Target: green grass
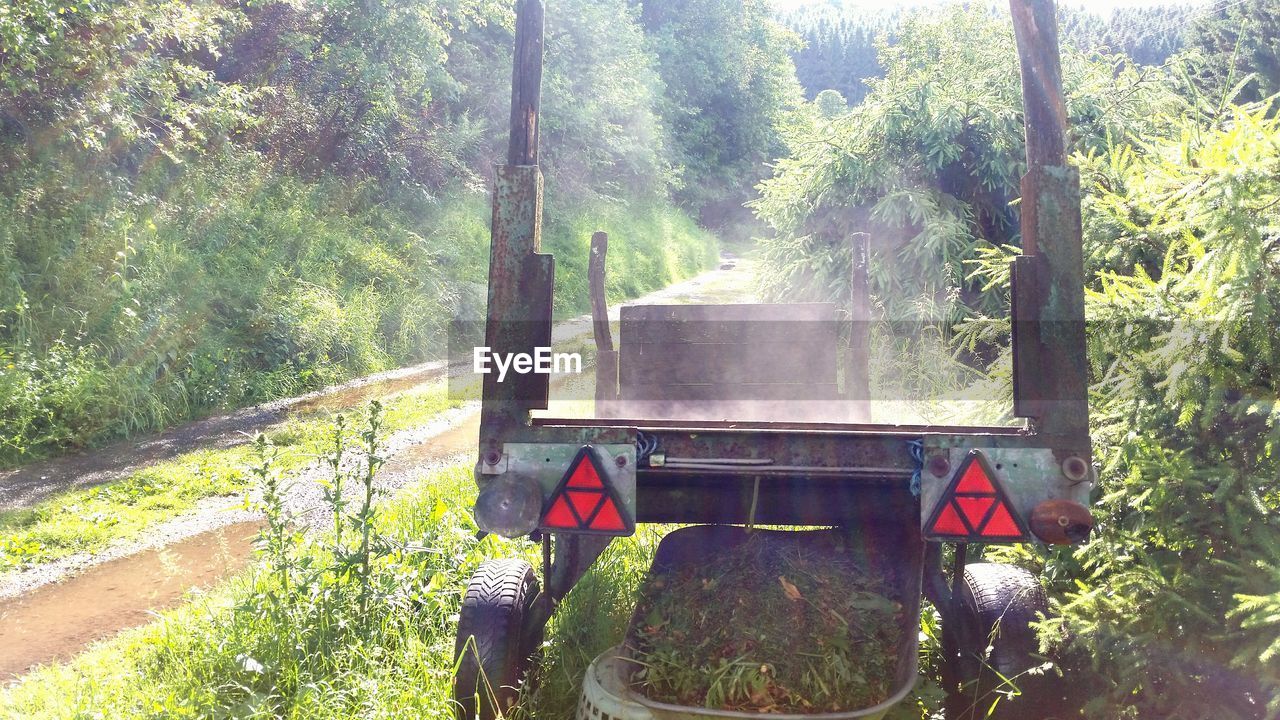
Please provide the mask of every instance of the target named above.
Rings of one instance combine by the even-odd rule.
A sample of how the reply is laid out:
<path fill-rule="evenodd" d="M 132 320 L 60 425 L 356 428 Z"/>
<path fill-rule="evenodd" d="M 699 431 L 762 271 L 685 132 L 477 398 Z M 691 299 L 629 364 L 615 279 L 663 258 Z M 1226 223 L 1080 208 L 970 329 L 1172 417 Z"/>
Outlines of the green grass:
<path fill-rule="evenodd" d="M 154 169 L 142 174 L 128 201 L 113 186 L 31 178 L 47 201 L 36 207 L 0 193 L 0 275 L 15 281 L 0 284 L 0 396 L 7 400 L 0 418 L 0 467 L 11 467 L 75 448 L 93 447 L 211 413 L 305 392 L 353 377 L 445 356 L 449 323 L 483 317 L 492 213 L 485 193 L 463 187 L 442 188 L 438 195 L 330 177 L 295 177 L 252 152 L 230 151 L 184 169 Z M 598 228 L 610 231 L 610 296 L 616 300 L 655 290 L 712 265 L 718 252 L 716 239 L 667 202 L 644 200 L 629 202 L 549 196 L 544 214 L 543 250 L 556 253 L 555 311 L 561 317 L 589 309 L 586 277 L 589 237 Z"/>
<path fill-rule="evenodd" d="M 90 489 L 58 494 L 28 511 L 0 514 L 0 572 L 51 561 L 76 553 L 99 551 L 114 541 L 133 539 L 150 526 L 190 510 L 202 498 L 241 492 L 246 480 L 243 471 L 248 459 L 246 447 L 198 451 L 137 471 L 127 478 Z M 557 229 L 547 241 L 569 259 L 558 264 L 557 305 L 562 314 L 575 314 L 584 309 L 587 296 L 585 284 L 585 243 L 579 256 L 574 254 L 578 234 L 589 239 L 591 227 L 608 227 L 613 234 L 610 256 L 610 296 L 621 301 L 685 278 L 711 265 L 716 257 L 715 240 L 675 210 L 658 207 L 631 215 L 616 209 L 568 211 L 551 225 Z M 285 472 L 301 469 L 327 448 L 330 411 L 303 413 L 267 432 L 280 452 L 279 467 Z M 460 403 L 441 386 L 399 394 L 386 401 L 386 428 L 391 431 L 418 426 Z M 595 350 L 580 337 L 565 344 L 590 358 Z M 667 248 L 660 257 L 645 259 L 643 254 L 654 248 Z M 599 214 L 599 226 L 589 219 Z M 466 232 L 484 230 L 482 224 Z"/>
<path fill-rule="evenodd" d="M 374 601 L 363 611 L 355 580 L 339 571 L 328 537 L 309 543 L 286 559 L 293 580 L 284 593 L 271 555 L 208 592 L 192 594 L 184 605 L 160 614 L 154 622 L 96 644 L 68 662 L 40 668 L 0 692 L 0 718 L 31 719 L 284 718 L 302 720 L 355 720 L 451 717 L 451 684 L 457 615 L 465 582 L 480 562 L 488 558 L 522 556 L 537 566 L 538 547 L 527 541 L 508 541 L 492 536 L 477 541 L 470 511 L 475 491 L 469 468 L 457 467 L 427 475 L 382 507 L 373 522 L 384 549 L 373 561 L 370 580 Z M 535 680 L 512 713 L 513 720 L 570 718 L 577 703 L 582 676 L 593 657 L 620 642 L 664 526 L 642 526 L 634 537 L 616 540 L 562 603 L 552 621 Z M 921 712 L 909 702 L 895 718 L 921 718 Z"/>
<path fill-rule="evenodd" d="M 598 230 L 610 234 L 606 268 L 608 301 L 613 304 L 656 290 L 715 266 L 720 253 L 716 238 L 675 207 L 657 203 L 644 204 L 600 203 L 578 207 L 555 207 L 556 198 L 551 197 L 544 218 L 544 251 L 556 255 L 555 306 L 557 317 L 570 316 L 590 310 L 587 271 L 591 235 Z"/>
<path fill-rule="evenodd" d="M 245 478 L 241 466 L 248 460 L 244 447 L 190 453 L 173 460 L 138 471 L 123 480 L 88 490 L 74 491 L 42 503 L 0 529 L 0 569 L 14 569 L 46 562 L 77 552 L 99 550 L 115 540 L 135 537 L 145 528 L 160 520 L 172 517 L 190 508 L 202 497 L 231 494 L 243 488 Z"/>
<path fill-rule="evenodd" d="M 92 488 L 61 493 L 29 509 L 7 511 L 0 516 L 0 571 L 36 565 L 76 553 L 98 551 L 117 541 L 135 539 L 146 529 L 192 509 L 197 502 L 207 497 L 232 495 L 244 491 L 249 480 L 245 470 L 253 454 L 248 444 L 229 448 L 196 451 L 141 469 L 123 479 Z M 285 473 L 302 469 L 330 447 L 333 409 L 299 414 L 265 432 L 278 450 L 277 468 Z M 387 398 L 385 428 L 392 432 L 426 424 L 446 410 L 460 406 L 463 400 L 451 397 L 442 381 Z"/>
<path fill-rule="evenodd" d="M 535 679 L 513 715 L 516 720 L 572 718 L 579 698 L 582 678 L 590 662 L 606 650 L 621 643 L 643 580 L 662 535 L 669 528 L 647 525 L 638 527 L 636 536 L 615 540 L 559 606 L 549 625 L 542 663 L 537 666 Z"/>
<path fill-rule="evenodd" d="M 883 702 L 896 688 L 898 646 L 902 636 L 903 605 L 896 601 L 888 579 L 871 574 L 852 557 L 772 546 L 758 536 L 735 547 L 710 550 L 698 563 L 646 581 L 636 615 L 640 620 L 632 651 L 641 666 L 635 676 L 644 695 L 662 702 L 754 712 L 812 713 L 858 710 Z"/>
<path fill-rule="evenodd" d="M 358 620 L 354 597 L 339 584 L 327 586 L 327 595 L 286 611 L 270 601 L 280 589 L 265 566 L 256 567 L 144 627 L 124 633 L 65 664 L 39 670 L 0 696 L 0 715 L 15 718 L 64 718 L 87 717 L 135 718 L 273 715 L 298 718 L 358 717 L 373 718 L 418 712 L 420 718 L 445 716 L 453 645 L 449 619 L 458 609 L 458 588 L 483 557 L 513 550 L 494 538 L 476 542 L 469 515 L 470 474 L 459 468 L 430 477 L 414 493 L 391 505 L 380 519 L 379 529 L 393 539 L 426 547 L 423 551 L 386 559 L 375 567 L 375 584 L 386 591 L 369 619 Z M 303 561 L 322 562 L 324 550 L 313 546 L 300 555 Z"/>
<path fill-rule="evenodd" d="M 375 524 L 391 546 L 411 545 L 415 551 L 393 552 L 375 562 L 372 581 L 377 600 L 362 617 L 355 591 L 338 579 L 315 583 L 320 591 L 279 603 L 279 587 L 266 562 L 162 615 L 155 622 L 96 645 L 70 662 L 39 669 L 0 694 L 0 718 L 92 718 L 273 717 L 323 720 L 329 718 L 449 717 L 456 612 L 467 577 L 484 558 L 521 555 L 536 563 L 537 547 L 528 541 L 476 540 L 470 510 L 474 488 L 469 470 L 459 467 L 434 474 L 384 507 Z M 616 542 L 562 605 L 553 626 L 537 690 L 526 698 L 518 715 L 551 718 L 570 717 L 581 675 L 591 657 L 619 640 L 639 582 L 656 543 L 657 533 L 644 529 L 638 537 Z M 299 576 L 331 559 L 327 549 L 316 543 L 300 553 L 295 563 Z"/>

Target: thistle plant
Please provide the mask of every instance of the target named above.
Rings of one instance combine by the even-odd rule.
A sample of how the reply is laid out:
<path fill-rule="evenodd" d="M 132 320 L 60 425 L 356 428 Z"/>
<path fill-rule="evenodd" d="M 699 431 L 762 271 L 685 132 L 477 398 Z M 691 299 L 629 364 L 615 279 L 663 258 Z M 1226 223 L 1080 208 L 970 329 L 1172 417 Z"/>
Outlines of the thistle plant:
<path fill-rule="evenodd" d="M 346 474 L 342 468 L 345 448 L 346 417 L 340 413 L 334 420 L 331 450 L 324 457 L 324 461 L 331 469 L 331 479 L 323 488 L 323 498 L 331 513 L 334 531 L 334 546 L 340 553 L 343 546 L 343 515 L 346 502 L 343 496 L 343 484 Z"/>
<path fill-rule="evenodd" d="M 353 517 L 353 525 L 360 538 L 359 550 L 356 555 L 360 585 L 360 604 L 362 615 L 366 612 L 372 591 L 371 574 L 371 557 L 374 552 L 374 522 L 377 514 L 373 504 L 376 495 L 375 480 L 377 472 L 386 461 L 380 454 L 382 448 L 379 441 L 379 436 L 383 426 L 383 405 L 375 400 L 370 403 L 366 427 L 360 434 L 366 461 L 365 470 L 361 478 L 363 493 L 360 509 Z"/>
<path fill-rule="evenodd" d="M 254 440 L 254 457 L 256 462 L 249 468 L 261 493 L 261 498 L 258 504 L 266 519 L 266 525 L 260 532 L 258 538 L 258 548 L 266 556 L 271 572 L 278 579 L 281 597 L 288 597 L 290 593 L 290 571 L 294 564 L 292 551 L 295 538 L 289 527 L 289 521 L 284 507 L 282 486 L 279 475 L 274 466 L 277 451 L 264 434 L 259 433 Z"/>

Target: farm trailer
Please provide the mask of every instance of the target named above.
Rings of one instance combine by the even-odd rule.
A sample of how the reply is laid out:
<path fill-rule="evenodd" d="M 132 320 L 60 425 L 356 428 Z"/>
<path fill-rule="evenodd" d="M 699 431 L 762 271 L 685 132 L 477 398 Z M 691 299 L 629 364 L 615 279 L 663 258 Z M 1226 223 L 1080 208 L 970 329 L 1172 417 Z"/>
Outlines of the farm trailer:
<path fill-rule="evenodd" d="M 589 272 L 597 357 L 596 418 L 552 419 L 532 414 L 548 407 L 549 382 L 546 374 L 485 375 L 483 382 L 474 514 L 481 532 L 541 542 L 542 572 L 517 559 L 486 561 L 470 580 L 459 617 L 454 693 L 460 716 L 492 718 L 514 699 L 558 604 L 615 537 L 631 535 L 639 522 L 692 525 L 669 533 L 658 549 L 658 560 L 694 561 L 688 548 L 728 546 L 743 540 L 742 525 L 789 525 L 787 540 L 819 547 L 833 527 L 854 536 L 867 566 L 891 573 L 905 606 L 916 612 L 923 594 L 942 615 L 945 681 L 953 694 L 947 708 L 952 719 L 975 713 L 974 696 L 1036 664 L 1034 634 L 1027 624 L 1045 609 L 1044 593 L 1032 575 L 1013 566 L 966 562 L 966 544 L 1028 542 L 1068 544 L 1087 538 L 1093 522 L 1087 506 L 1093 475 L 1088 427 L 1079 179 L 1066 157 L 1067 124 L 1052 0 L 1011 0 L 1024 100 L 1027 172 L 1022 179 L 1021 253 L 1011 261 L 1014 412 L 1019 426 L 904 426 L 867 423 L 866 252 L 855 252 L 850 339 L 842 349 L 834 304 L 645 306 L 622 308 L 618 347 L 614 346 L 604 298 L 606 236 L 593 236 Z M 554 257 L 540 251 L 543 181 L 538 165 L 539 104 L 543 47 L 542 0 L 517 0 L 508 162 L 496 168 L 485 341 L 494 355 L 530 354 L 551 345 Z M 918 611 L 900 649 L 899 687 L 885 705 L 830 717 L 876 716 L 907 694 L 915 681 Z M 1042 717 L 1061 697 L 1051 682 L 1025 687 L 1020 702 L 999 707 L 1007 717 Z M 624 677 L 612 684 L 613 699 L 657 718 L 716 713 L 665 706 L 629 692 Z M 612 673 L 626 658 L 609 656 L 592 666 L 586 685 L 600 692 L 600 667 Z M 954 563 L 944 569 L 943 543 L 954 544 Z M 585 698 L 580 712 L 599 717 L 602 709 Z M 814 421 L 816 406 L 836 421 Z"/>

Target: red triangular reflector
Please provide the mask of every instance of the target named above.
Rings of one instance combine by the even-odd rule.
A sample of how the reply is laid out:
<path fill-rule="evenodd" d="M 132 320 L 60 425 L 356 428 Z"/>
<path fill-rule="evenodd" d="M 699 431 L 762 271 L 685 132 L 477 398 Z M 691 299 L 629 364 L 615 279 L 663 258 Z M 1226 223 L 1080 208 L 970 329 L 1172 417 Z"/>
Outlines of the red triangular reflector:
<path fill-rule="evenodd" d="M 615 535 L 628 535 L 634 532 L 635 524 L 616 489 L 609 480 L 608 465 L 600 465 L 600 458 L 590 445 L 581 448 L 546 502 L 540 527 L 547 530 Z"/>
<path fill-rule="evenodd" d="M 981 450 L 975 449 L 970 451 L 935 505 L 929 520 L 925 523 L 925 536 L 932 535 L 951 540 L 958 539 L 993 542 L 1014 542 L 1026 537 L 1027 533 L 1020 521 L 994 470 Z"/>
<path fill-rule="evenodd" d="M 998 504 L 988 522 L 979 530 L 979 534 L 985 537 L 1020 537 L 1023 533 L 1003 502 Z"/>
<path fill-rule="evenodd" d="M 588 459 L 588 461 L 579 463 L 566 483 L 566 487 L 580 488 L 603 489 L 604 485 L 592 461 Z"/>
<path fill-rule="evenodd" d="M 993 497 L 955 497 L 954 501 L 967 521 L 970 527 L 975 528 L 980 526 L 988 511 L 997 499 Z"/>
<path fill-rule="evenodd" d="M 968 463 L 966 470 L 956 486 L 954 492 L 963 493 L 989 494 L 994 495 L 995 491 L 991 481 L 987 476 L 982 463 L 974 461 Z"/>
<path fill-rule="evenodd" d="M 603 502 L 595 517 L 591 522 L 589 527 L 593 530 L 604 531 L 625 531 L 626 525 L 618 511 L 616 506 L 611 499 L 606 498 Z"/>
<path fill-rule="evenodd" d="M 579 523 L 564 496 L 555 499 L 550 508 L 544 515 L 541 523 L 543 527 L 571 529 L 579 528 Z"/>
<path fill-rule="evenodd" d="M 968 528 L 963 522 L 954 507 L 949 502 L 941 511 L 931 527 L 930 532 L 935 534 L 944 535 L 966 536 L 970 533 Z"/>
<path fill-rule="evenodd" d="M 582 528 L 586 526 L 593 513 L 605 496 L 598 492 L 568 490 L 564 494 L 580 520 Z"/>

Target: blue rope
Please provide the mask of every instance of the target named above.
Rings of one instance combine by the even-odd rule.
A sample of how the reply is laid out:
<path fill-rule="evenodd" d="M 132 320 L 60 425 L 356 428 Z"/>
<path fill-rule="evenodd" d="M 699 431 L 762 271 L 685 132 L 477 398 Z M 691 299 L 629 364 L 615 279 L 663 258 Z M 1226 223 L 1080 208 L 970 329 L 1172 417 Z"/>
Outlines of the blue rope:
<path fill-rule="evenodd" d="M 920 497 L 921 491 L 921 478 L 923 466 L 923 439 L 907 440 L 908 451 L 914 464 L 913 472 L 910 483 L 910 490 L 914 497 Z"/>
<path fill-rule="evenodd" d="M 650 455 L 658 449 L 659 443 L 659 438 L 655 435 L 649 435 L 639 430 L 635 443 L 637 450 L 637 466 L 643 465 Z"/>

